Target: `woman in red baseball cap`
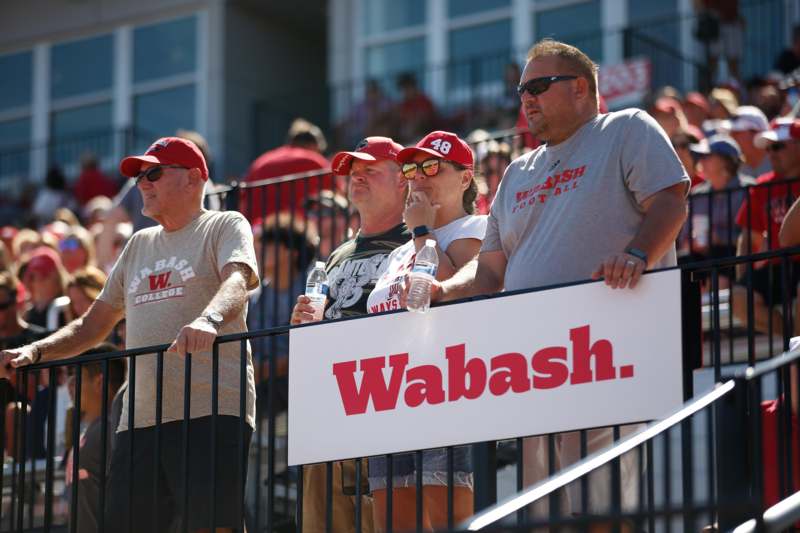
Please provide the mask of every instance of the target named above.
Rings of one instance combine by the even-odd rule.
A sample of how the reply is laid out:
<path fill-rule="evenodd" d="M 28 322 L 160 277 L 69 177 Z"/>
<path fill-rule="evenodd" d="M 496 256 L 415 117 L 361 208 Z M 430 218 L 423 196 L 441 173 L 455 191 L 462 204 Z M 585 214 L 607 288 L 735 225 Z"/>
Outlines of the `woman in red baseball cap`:
<path fill-rule="evenodd" d="M 48 246 L 38 246 L 28 257 L 23 259 L 20 264 L 19 273 L 26 290 L 30 295 L 31 306 L 26 312 L 24 317 L 27 322 L 40 326 L 48 330 L 53 331 L 65 325 L 71 318 L 68 307 L 69 299 L 64 296 L 66 287 L 66 275 L 58 253 Z"/>
<path fill-rule="evenodd" d="M 386 269 L 376 283 L 367 303 L 368 312 L 373 313 L 400 308 L 400 290 L 413 266 L 416 253 L 424 246 L 427 239 L 436 239 L 439 259 L 437 279 L 446 280 L 478 254 L 487 224 L 486 216 L 474 216 L 477 187 L 473 174 L 474 156 L 466 142 L 451 132 L 435 131 L 426 136 L 415 146 L 401 150 L 395 158 L 410 186 L 404 214 L 405 223 L 412 232 L 412 240 L 396 249 L 388 256 Z M 447 527 L 447 454 L 445 450 L 431 450 L 423 453 L 423 524 L 427 530 Z M 392 521 L 396 530 L 412 530 L 416 523 L 416 475 L 413 456 L 408 455 L 395 457 L 393 468 L 393 492 L 394 510 Z M 473 485 L 469 449 L 457 447 L 454 451 L 454 520 L 459 523 L 473 514 Z M 373 512 L 375 528 L 380 531 L 386 525 L 387 461 L 379 458 L 369 460 L 369 479 L 374 498 Z"/>

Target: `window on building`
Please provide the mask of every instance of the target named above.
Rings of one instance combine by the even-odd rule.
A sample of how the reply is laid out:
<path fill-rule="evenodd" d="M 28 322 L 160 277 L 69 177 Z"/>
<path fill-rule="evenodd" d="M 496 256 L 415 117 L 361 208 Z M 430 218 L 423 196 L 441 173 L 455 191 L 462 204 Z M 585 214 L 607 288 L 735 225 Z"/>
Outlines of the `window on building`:
<path fill-rule="evenodd" d="M 500 21 L 453 30 L 449 34 L 449 54 L 448 89 L 462 89 L 479 90 L 487 84 L 496 84 L 499 88 L 502 84 L 504 69 L 510 58 L 511 40 L 511 21 L 507 19 Z"/>
<path fill-rule="evenodd" d="M 103 160 L 111 157 L 113 149 L 112 105 L 110 101 L 96 104 L 61 110 L 51 113 L 51 138 L 49 154 L 49 163 L 61 165 L 70 180 L 77 178 L 79 161 L 84 154 L 91 153 Z"/>
<path fill-rule="evenodd" d="M 538 11 L 534 14 L 534 26 L 537 40 L 549 37 L 570 44 L 579 48 L 589 56 L 594 62 L 598 63 L 602 62 L 602 52 L 603 36 L 600 0 L 590 0 L 590 1 Z"/>
<path fill-rule="evenodd" d="M 396 79 L 399 74 L 409 72 L 414 73 L 421 87 L 425 87 L 425 38 L 417 38 L 404 41 L 372 46 L 366 49 L 366 73 L 368 78 L 376 80 L 380 83 L 384 90 L 391 94 L 396 94 Z"/>
<path fill-rule="evenodd" d="M 628 26 L 626 40 L 626 57 L 647 57 L 651 60 L 652 83 L 654 87 L 668 84 L 683 89 L 683 67 L 684 63 L 681 59 L 680 32 L 680 20 L 678 16 L 678 0 L 662 0 L 658 2 L 645 2 L 628 0 Z"/>
<path fill-rule="evenodd" d="M 30 163 L 32 80 L 32 52 L 26 51 L 19 53 L 0 55 L 0 189 L 6 194 L 14 191 L 6 191 L 5 182 L 13 183 L 13 178 L 28 175 Z"/>
<path fill-rule="evenodd" d="M 113 49 L 113 39 L 111 35 L 103 35 L 77 41 L 54 45 L 51 50 L 50 94 L 53 99 L 78 96 L 112 89 Z"/>
<path fill-rule="evenodd" d="M 5 177 L 27 176 L 29 170 L 30 160 L 30 154 L 31 122 L 29 117 L 21 119 L 0 121 L 0 181 Z"/>
<path fill-rule="evenodd" d="M 511 0 L 448 0 L 448 14 L 451 18 L 466 15 L 471 15 L 477 13 L 498 9 L 507 8 L 511 6 Z"/>
<path fill-rule="evenodd" d="M 192 129 L 196 128 L 195 119 L 195 86 L 192 84 L 160 91 L 142 94 L 135 97 L 134 104 L 134 122 L 136 126 L 136 140 L 137 148 L 146 148 L 158 137 L 174 135 L 177 129 Z"/>
<path fill-rule="evenodd" d="M 134 48 L 133 73 L 134 82 L 150 81 L 182 74 L 192 73 L 196 70 L 197 56 L 196 43 L 197 21 L 196 17 L 193 16 L 136 28 L 133 33 Z"/>
<path fill-rule="evenodd" d="M 0 111 L 29 106 L 31 102 L 32 90 L 32 54 L 29 50 L 24 52 L 6 55 L 0 55 Z"/>
<path fill-rule="evenodd" d="M 146 149 L 156 137 L 173 135 L 178 128 L 196 129 L 196 97 L 197 45 L 196 41 L 198 17 L 192 16 L 134 29 L 134 93 L 133 106 L 134 146 L 136 151 Z"/>
<path fill-rule="evenodd" d="M 363 31 L 366 36 L 376 35 L 393 30 L 422 25 L 426 20 L 426 0 L 362 0 L 363 18 Z"/>

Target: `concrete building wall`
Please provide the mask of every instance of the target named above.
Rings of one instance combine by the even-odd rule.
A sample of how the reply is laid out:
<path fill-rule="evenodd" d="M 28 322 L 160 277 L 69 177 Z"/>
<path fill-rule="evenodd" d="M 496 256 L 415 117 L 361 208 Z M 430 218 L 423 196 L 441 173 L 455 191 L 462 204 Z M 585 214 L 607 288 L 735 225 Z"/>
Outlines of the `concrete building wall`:
<path fill-rule="evenodd" d="M 20 49 L 28 48 L 40 41 L 59 41 L 106 31 L 123 24 L 141 24 L 153 19 L 193 12 L 216 0 L 14 0 L 4 0 L 0 8 L 0 53 Z"/>
<path fill-rule="evenodd" d="M 225 98 L 226 120 L 225 142 L 227 158 L 226 172 L 228 176 L 242 174 L 256 155 L 282 144 L 287 129 L 293 117 L 302 116 L 324 127 L 327 119 L 326 63 L 327 59 L 324 21 L 313 21 L 290 17 L 283 13 L 268 12 L 246 1 L 230 2 L 226 14 L 226 50 L 225 55 L 226 75 Z"/>

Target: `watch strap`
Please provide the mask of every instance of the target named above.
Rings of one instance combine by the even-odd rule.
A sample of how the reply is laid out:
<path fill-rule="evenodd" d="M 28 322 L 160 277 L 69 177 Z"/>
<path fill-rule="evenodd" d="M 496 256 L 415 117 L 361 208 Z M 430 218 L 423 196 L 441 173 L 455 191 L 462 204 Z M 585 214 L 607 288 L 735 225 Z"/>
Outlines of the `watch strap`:
<path fill-rule="evenodd" d="M 641 260 L 647 265 L 648 261 L 647 253 L 640 249 L 632 247 L 628 247 L 624 252 L 635 257 Z"/>
<path fill-rule="evenodd" d="M 429 228 L 425 225 L 419 225 L 412 229 L 412 234 L 415 239 L 421 237 L 431 234 Z"/>
<path fill-rule="evenodd" d="M 223 324 L 223 318 L 221 314 L 216 312 L 211 312 L 203 315 L 203 318 L 217 329 L 219 330 Z"/>

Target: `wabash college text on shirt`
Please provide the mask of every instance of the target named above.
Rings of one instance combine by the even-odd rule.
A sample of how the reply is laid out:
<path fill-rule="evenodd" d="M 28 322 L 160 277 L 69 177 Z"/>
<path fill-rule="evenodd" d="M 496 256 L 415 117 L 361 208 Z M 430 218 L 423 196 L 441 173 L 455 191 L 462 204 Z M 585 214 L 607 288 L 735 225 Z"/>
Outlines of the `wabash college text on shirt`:
<path fill-rule="evenodd" d="M 248 290 L 258 286 L 257 268 L 250 227 L 245 218 L 238 212 L 203 211 L 195 220 L 177 231 L 167 232 L 160 226 L 143 229 L 133 236 L 117 261 L 99 298 L 116 309 L 124 309 L 126 320 L 126 349 L 171 343 L 175 339 L 181 328 L 200 316 L 221 285 L 223 268 L 230 263 L 243 263 L 251 269 Z M 219 399 L 218 414 L 240 416 L 239 390 L 247 390 L 246 421 L 254 428 L 255 396 L 254 373 L 249 347 L 247 357 L 246 388 L 240 386 L 240 343 L 234 342 L 219 345 Z M 156 355 L 144 355 L 136 358 L 135 407 L 135 428 L 155 425 L 156 386 Z M 172 352 L 164 353 L 162 422 L 183 420 L 184 359 Z M 196 418 L 211 415 L 212 354 L 208 352 L 193 353 L 191 380 L 192 386 L 190 416 Z M 246 332 L 246 305 L 242 312 L 220 329 L 219 335 Z M 128 429 L 128 386 L 123 401 L 123 410 L 118 431 Z"/>
<path fill-rule="evenodd" d="M 588 279 L 601 262 L 612 253 L 622 253 L 637 232 L 645 214 L 641 203 L 659 191 L 685 181 L 688 190 L 689 178 L 663 130 L 645 111 L 630 109 L 597 116 L 585 124 L 567 140 L 555 146 L 544 145 L 512 162 L 506 171 L 491 208 L 481 252 L 503 250 L 507 259 L 505 290 L 515 290 Z M 676 254 L 674 245 L 654 267 L 676 265 Z"/>

